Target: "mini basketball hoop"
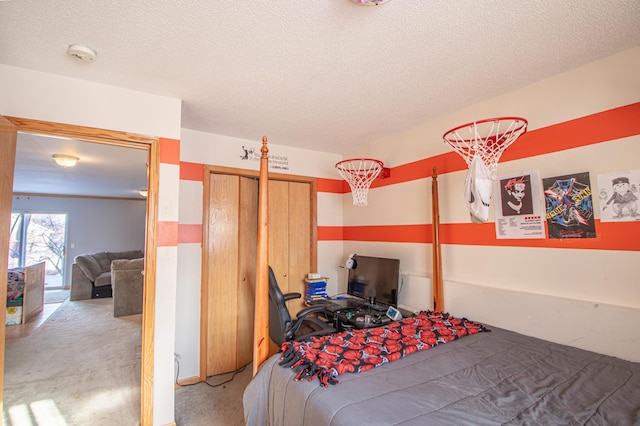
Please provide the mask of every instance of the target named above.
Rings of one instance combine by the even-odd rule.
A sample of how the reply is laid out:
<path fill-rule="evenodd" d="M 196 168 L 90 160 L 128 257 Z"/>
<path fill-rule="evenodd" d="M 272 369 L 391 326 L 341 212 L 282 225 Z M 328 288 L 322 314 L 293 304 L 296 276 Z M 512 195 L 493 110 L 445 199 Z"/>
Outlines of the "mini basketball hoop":
<path fill-rule="evenodd" d="M 389 170 L 384 168 L 382 161 L 368 158 L 358 158 L 345 160 L 338 162 L 335 166 L 342 177 L 349 183 L 353 198 L 353 205 L 360 206 L 367 206 L 367 196 L 368 190 L 371 184 L 382 172 L 384 176 L 388 176 Z"/>
<path fill-rule="evenodd" d="M 466 162 L 469 167 L 474 157 L 478 154 L 489 170 L 492 179 L 496 178 L 498 160 L 505 149 L 526 131 L 528 123 L 526 119 L 518 117 L 500 117 L 481 120 L 459 126 L 450 130 L 443 135 L 444 142 L 448 143 Z"/>

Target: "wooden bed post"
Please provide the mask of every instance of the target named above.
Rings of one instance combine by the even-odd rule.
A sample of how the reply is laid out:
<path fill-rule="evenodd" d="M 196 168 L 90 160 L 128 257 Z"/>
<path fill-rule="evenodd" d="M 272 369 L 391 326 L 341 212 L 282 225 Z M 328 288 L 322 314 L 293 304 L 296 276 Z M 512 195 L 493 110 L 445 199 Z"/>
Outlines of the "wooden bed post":
<path fill-rule="evenodd" d="M 255 376 L 261 364 L 267 359 L 269 350 L 269 334 L 268 291 L 269 287 L 268 278 L 268 189 L 268 158 L 267 137 L 263 135 L 262 142 L 260 164 L 259 187 L 258 227 L 257 240 L 257 254 L 255 296 L 254 340 L 253 351 L 253 376 Z"/>
<path fill-rule="evenodd" d="M 441 251 L 439 235 L 440 218 L 439 217 L 438 185 L 437 178 L 436 167 L 433 167 L 432 182 L 432 262 L 433 274 L 432 279 L 433 283 L 434 311 L 439 311 L 444 312 L 444 303 L 441 257 Z"/>

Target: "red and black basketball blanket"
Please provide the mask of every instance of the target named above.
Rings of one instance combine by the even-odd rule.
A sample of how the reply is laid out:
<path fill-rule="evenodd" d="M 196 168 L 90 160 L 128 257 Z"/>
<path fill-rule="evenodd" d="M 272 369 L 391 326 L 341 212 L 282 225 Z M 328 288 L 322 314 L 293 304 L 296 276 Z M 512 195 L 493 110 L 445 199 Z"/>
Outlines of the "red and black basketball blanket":
<path fill-rule="evenodd" d="M 336 377 L 347 372 L 353 373 L 362 372 L 398 359 L 415 352 L 429 349 L 440 344 L 446 343 L 467 335 L 491 331 L 482 324 L 463 318 L 456 318 L 446 313 L 423 311 L 415 316 L 380 327 L 339 332 L 325 336 L 314 337 L 302 342 L 285 342 L 282 346 L 282 353 L 279 364 L 297 371 L 296 380 L 311 380 L 318 378 L 321 385 L 341 383 Z"/>

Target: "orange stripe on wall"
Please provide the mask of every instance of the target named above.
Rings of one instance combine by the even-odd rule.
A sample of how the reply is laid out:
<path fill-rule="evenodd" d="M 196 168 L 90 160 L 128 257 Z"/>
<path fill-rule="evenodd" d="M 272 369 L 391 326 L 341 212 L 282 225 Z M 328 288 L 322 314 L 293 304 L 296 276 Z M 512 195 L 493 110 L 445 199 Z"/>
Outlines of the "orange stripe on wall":
<path fill-rule="evenodd" d="M 316 178 L 317 188 L 317 192 L 336 193 L 340 194 L 350 192 L 350 188 L 346 181 L 342 180 L 322 178 Z"/>
<path fill-rule="evenodd" d="M 175 139 L 160 138 L 160 162 L 163 163 L 179 165 L 180 161 L 180 141 Z"/>
<path fill-rule="evenodd" d="M 466 223 L 462 224 L 440 224 L 440 238 L 441 244 L 532 247 L 553 248 L 640 251 L 640 221 L 630 222 L 601 222 L 595 219 L 596 238 L 554 239 L 547 238 L 541 239 L 496 239 L 495 224 L 491 222 L 483 224 Z M 412 243 L 431 243 L 431 224 L 423 225 L 356 226 L 342 227 L 343 240 L 348 241 L 389 242 Z M 340 227 L 318 227 L 318 241 L 339 240 Z"/>
<path fill-rule="evenodd" d="M 640 134 L 640 102 L 538 129 L 529 131 L 522 136 L 501 155 L 500 163 L 510 161 L 615 140 Z M 396 184 L 429 177 L 432 175 L 433 166 L 437 168 L 438 175 L 467 169 L 466 163 L 459 154 L 453 151 L 391 168 L 391 177 L 383 179 L 378 177 L 372 184 L 372 188 Z M 343 192 L 332 189 L 337 188 L 340 182 L 345 182 L 337 179 L 334 183 L 324 182 L 322 187 L 318 185 L 319 192 L 344 193 L 349 192 L 348 184 Z M 330 179 L 322 179 L 326 181 L 334 181 Z"/>
<path fill-rule="evenodd" d="M 498 246 L 536 247 L 547 248 L 587 249 L 610 250 L 640 251 L 640 239 L 631 237 L 631 235 L 640 235 L 640 222 L 601 222 L 595 219 L 596 238 L 575 238 L 557 239 L 553 238 L 537 239 L 496 239 L 495 223 L 475 224 L 470 223 L 462 224 L 451 224 L 441 225 L 440 237 L 443 244 L 452 244 Z"/>
<path fill-rule="evenodd" d="M 204 178 L 204 165 L 200 163 L 180 162 L 180 180 L 186 180 L 203 182 Z"/>
<path fill-rule="evenodd" d="M 202 243 L 202 224 L 178 224 L 178 244 L 193 243 Z"/>
<path fill-rule="evenodd" d="M 344 239 L 344 227 L 340 226 L 317 226 L 317 237 L 318 241 L 340 241 Z"/>
<path fill-rule="evenodd" d="M 505 151 L 501 158 L 502 161 L 507 161 L 551 153 L 623 138 L 640 134 L 640 103 L 635 103 L 551 126 L 527 132 Z"/>
<path fill-rule="evenodd" d="M 158 246 L 166 247 L 169 246 L 176 246 L 178 243 L 178 222 L 158 222 L 158 233 L 157 240 Z"/>
<path fill-rule="evenodd" d="M 352 226 L 344 227 L 344 240 L 351 241 L 366 241 L 389 242 L 418 243 L 431 243 L 431 224 L 428 225 L 407 225 L 373 226 Z"/>

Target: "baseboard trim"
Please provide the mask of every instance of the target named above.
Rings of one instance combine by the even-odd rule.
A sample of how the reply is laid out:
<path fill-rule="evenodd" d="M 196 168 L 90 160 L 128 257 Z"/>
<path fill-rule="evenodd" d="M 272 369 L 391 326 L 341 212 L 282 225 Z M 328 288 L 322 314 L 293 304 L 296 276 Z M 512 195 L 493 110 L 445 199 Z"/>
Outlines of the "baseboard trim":
<path fill-rule="evenodd" d="M 200 382 L 201 382 L 199 376 L 196 376 L 192 377 L 180 380 L 175 383 L 175 388 L 178 388 L 182 386 L 188 386 L 196 384 Z"/>

